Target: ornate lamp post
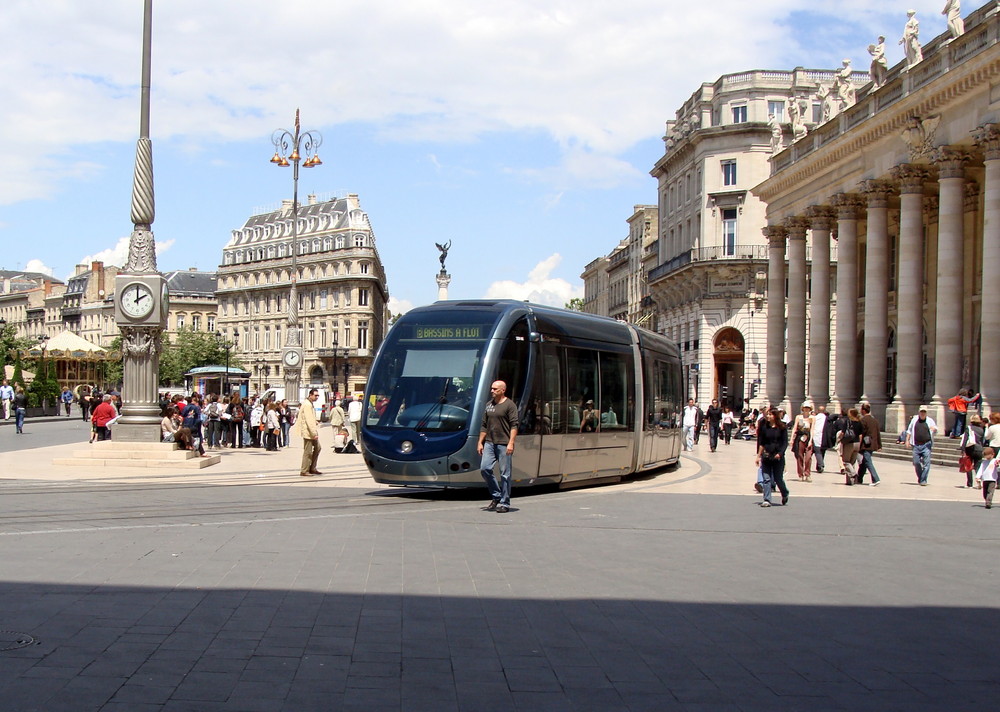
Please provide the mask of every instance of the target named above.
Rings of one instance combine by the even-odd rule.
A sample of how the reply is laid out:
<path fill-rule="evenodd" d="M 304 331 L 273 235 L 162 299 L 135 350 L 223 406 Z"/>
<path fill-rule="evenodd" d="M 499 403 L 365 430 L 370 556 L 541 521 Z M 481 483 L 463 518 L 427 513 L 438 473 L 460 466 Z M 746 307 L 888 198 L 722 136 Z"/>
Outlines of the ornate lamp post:
<path fill-rule="evenodd" d="M 229 375 L 230 353 L 238 341 L 239 333 L 238 329 L 234 329 L 233 341 L 226 340 L 220 331 L 217 331 L 215 335 L 218 346 L 224 350 L 226 354 L 225 373 L 222 395 L 227 399 L 230 397 L 229 386 Z"/>
<path fill-rule="evenodd" d="M 42 354 L 39 368 L 35 378 L 40 378 L 44 379 L 47 375 L 45 361 L 45 355 L 48 341 L 50 337 L 45 334 L 41 334 L 36 337 L 41 347 Z M 44 395 L 40 401 L 43 415 L 46 415 L 46 405 Z"/>
<path fill-rule="evenodd" d="M 300 161 L 303 168 L 310 168 L 322 164 L 317 152 L 323 137 L 316 131 L 301 132 L 298 108 L 295 115 L 294 130 L 278 129 L 272 135 L 272 142 L 276 150 L 270 162 L 280 167 L 293 166 L 292 236 L 291 241 L 292 269 L 287 326 L 286 344 L 282 352 L 282 363 L 284 370 L 285 396 L 293 410 L 299 406 L 299 385 L 303 358 L 302 337 L 298 319 L 297 268 L 297 255 L 299 248 L 297 237 L 298 183 Z M 303 162 L 302 153 L 307 156 Z M 307 157 L 312 151 L 313 157 Z"/>

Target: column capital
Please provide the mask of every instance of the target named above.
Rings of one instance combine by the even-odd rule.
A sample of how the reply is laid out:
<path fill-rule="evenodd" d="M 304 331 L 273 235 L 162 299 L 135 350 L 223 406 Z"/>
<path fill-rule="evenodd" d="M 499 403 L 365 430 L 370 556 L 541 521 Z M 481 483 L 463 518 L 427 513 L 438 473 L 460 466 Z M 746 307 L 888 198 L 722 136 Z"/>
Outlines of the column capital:
<path fill-rule="evenodd" d="M 809 227 L 809 222 L 806 218 L 799 216 L 785 217 L 784 224 L 787 231 L 789 239 L 800 239 L 804 240 L 806 235 L 806 231 Z"/>
<path fill-rule="evenodd" d="M 844 220 L 857 219 L 860 210 L 864 205 L 864 199 L 862 195 L 855 193 L 838 193 L 831 197 L 831 202 L 836 210 L 838 220 Z"/>
<path fill-rule="evenodd" d="M 1000 124 L 992 123 L 987 123 L 978 127 L 972 131 L 973 137 L 978 146 L 984 151 L 984 159 L 987 161 L 1000 159 Z"/>
<path fill-rule="evenodd" d="M 971 180 L 964 183 L 963 187 L 964 193 L 964 210 L 968 212 L 977 210 L 979 205 L 980 187 L 976 181 Z"/>
<path fill-rule="evenodd" d="M 963 178 L 965 164 L 970 160 L 971 156 L 970 152 L 960 147 L 946 146 L 940 146 L 932 150 L 931 156 L 931 160 L 938 169 L 939 174 L 939 178 Z"/>
<path fill-rule="evenodd" d="M 924 218 L 927 223 L 934 223 L 938 222 L 939 206 L 939 198 L 936 194 L 929 196 L 924 196 L 922 203 L 922 207 Z"/>
<path fill-rule="evenodd" d="M 890 181 L 878 179 L 865 179 L 859 185 L 859 190 L 866 200 L 868 208 L 884 208 L 888 207 L 888 198 L 896 191 L 893 185 Z"/>
<path fill-rule="evenodd" d="M 768 225 L 761 229 L 764 236 L 768 238 L 769 244 L 783 246 L 785 240 L 787 236 L 787 231 L 785 227 L 781 225 Z"/>
<path fill-rule="evenodd" d="M 830 230 L 836 216 L 836 211 L 832 206 L 824 205 L 813 205 L 806 208 L 806 218 L 811 229 L 816 230 Z"/>
<path fill-rule="evenodd" d="M 925 167 L 913 164 L 901 164 L 890 169 L 890 175 L 899 185 L 900 194 L 922 194 L 924 185 L 929 176 L 929 172 Z"/>

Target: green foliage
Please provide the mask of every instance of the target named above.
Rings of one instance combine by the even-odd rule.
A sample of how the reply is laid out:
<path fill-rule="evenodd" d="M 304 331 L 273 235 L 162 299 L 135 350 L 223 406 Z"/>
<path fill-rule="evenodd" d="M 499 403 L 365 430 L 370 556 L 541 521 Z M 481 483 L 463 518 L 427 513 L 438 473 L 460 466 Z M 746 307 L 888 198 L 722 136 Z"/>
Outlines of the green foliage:
<path fill-rule="evenodd" d="M 43 403 L 50 405 L 56 402 L 61 391 L 61 387 L 55 377 L 54 363 L 50 359 L 45 361 L 39 360 L 35 366 L 35 378 L 27 389 L 28 403 L 30 407 L 37 407 Z"/>
<path fill-rule="evenodd" d="M 565 309 L 575 311 L 583 311 L 584 303 L 584 299 L 577 297 L 571 299 L 564 304 Z"/>
<path fill-rule="evenodd" d="M 105 362 L 104 371 L 104 379 L 106 384 L 115 385 L 123 383 L 123 361 L 121 357 L 122 351 L 122 339 L 119 334 L 113 340 L 108 348 L 108 353 L 113 352 L 118 353 L 120 357 L 117 361 L 109 361 Z"/>
<path fill-rule="evenodd" d="M 16 328 L 10 324 L 6 324 L 0 331 L 0 349 L 2 365 L 13 364 L 17 359 L 17 352 L 35 347 L 38 345 L 36 340 L 23 337 L 16 337 Z"/>
<path fill-rule="evenodd" d="M 168 335 L 164 335 L 160 359 L 159 380 L 161 386 L 178 386 L 182 384 L 184 373 L 194 368 L 210 365 L 224 365 L 226 361 L 226 353 L 212 333 L 194 330 L 190 328 L 185 328 L 178 331 L 175 343 L 170 343 Z M 238 358 L 231 350 L 229 364 L 231 368 L 238 368 L 242 366 Z"/>
<path fill-rule="evenodd" d="M 14 368 L 11 381 L 11 385 L 20 384 L 23 388 L 25 385 L 22 368 L 20 353 L 17 352 L 14 359 Z"/>

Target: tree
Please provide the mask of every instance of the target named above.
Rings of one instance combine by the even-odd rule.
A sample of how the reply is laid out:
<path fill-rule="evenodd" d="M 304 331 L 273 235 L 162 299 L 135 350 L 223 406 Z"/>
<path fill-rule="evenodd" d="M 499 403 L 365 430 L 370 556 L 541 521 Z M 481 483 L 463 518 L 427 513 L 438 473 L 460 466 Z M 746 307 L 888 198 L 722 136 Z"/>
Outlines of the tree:
<path fill-rule="evenodd" d="M 577 297 L 575 297 L 566 302 L 564 308 L 568 310 L 577 311 L 583 311 L 584 303 L 584 299 Z"/>
<path fill-rule="evenodd" d="M 18 350 L 14 358 L 14 368 L 11 381 L 13 385 L 20 384 L 23 388 L 25 385 L 22 369 L 21 358 Z"/>
<path fill-rule="evenodd" d="M 16 328 L 11 324 L 6 324 L 0 331 L 0 350 L 2 350 L 2 365 L 15 363 L 16 359 L 15 354 L 23 350 L 25 351 L 38 345 L 36 340 L 24 337 L 18 337 Z"/>
<path fill-rule="evenodd" d="M 160 361 L 159 380 L 161 385 L 180 385 L 186 372 L 194 368 L 210 365 L 220 365 L 226 363 L 226 352 L 212 333 L 185 328 L 178 331 L 175 343 L 171 344 L 168 336 L 164 334 Z M 240 361 L 231 354 L 229 364 L 231 368 L 242 368 Z"/>

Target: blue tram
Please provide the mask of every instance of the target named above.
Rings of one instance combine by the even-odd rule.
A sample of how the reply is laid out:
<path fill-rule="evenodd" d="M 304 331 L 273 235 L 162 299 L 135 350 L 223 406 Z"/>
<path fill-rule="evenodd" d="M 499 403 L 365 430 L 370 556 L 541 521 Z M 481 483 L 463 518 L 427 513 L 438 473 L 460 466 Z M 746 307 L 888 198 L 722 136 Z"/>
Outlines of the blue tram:
<path fill-rule="evenodd" d="M 407 312 L 392 326 L 373 363 L 365 396 L 366 411 L 361 430 L 364 459 L 377 483 L 431 487 L 483 486 L 476 446 L 492 380 L 503 380 L 519 410 L 520 425 L 513 462 L 514 485 L 557 484 L 564 487 L 618 479 L 622 476 L 675 463 L 679 460 L 682 442 L 680 415 L 684 402 L 682 370 L 677 346 L 660 335 L 608 318 L 510 300 L 439 302 Z"/>

